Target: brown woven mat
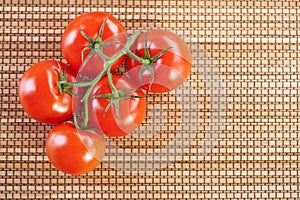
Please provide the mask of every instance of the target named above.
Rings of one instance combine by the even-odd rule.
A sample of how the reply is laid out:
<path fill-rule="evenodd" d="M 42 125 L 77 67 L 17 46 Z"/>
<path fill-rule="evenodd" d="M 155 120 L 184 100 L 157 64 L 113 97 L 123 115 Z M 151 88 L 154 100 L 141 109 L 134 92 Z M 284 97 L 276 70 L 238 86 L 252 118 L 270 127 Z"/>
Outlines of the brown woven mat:
<path fill-rule="evenodd" d="M 77 198 L 94 199 L 242 199 L 283 199 L 300 197 L 300 121 L 299 110 L 300 86 L 299 77 L 300 37 L 300 5 L 298 1 L 197 1 L 168 1 L 104 0 L 94 1 L 74 0 L 70 1 L 42 0 L 0 0 L 0 98 L 1 102 L 0 199 L 20 198 L 25 199 L 73 199 Z M 103 11 L 111 13 L 123 23 L 130 33 L 137 29 L 161 28 L 170 30 L 183 36 L 192 49 L 195 67 L 181 91 L 190 91 L 189 95 L 179 91 L 168 94 L 148 96 L 148 109 L 147 118 L 138 130 L 141 134 L 154 133 L 152 138 L 126 138 L 113 141 L 120 148 L 137 148 L 140 153 L 152 147 L 162 148 L 175 138 L 177 133 L 193 135 L 193 140 L 179 158 L 172 159 L 176 154 L 172 151 L 167 152 L 168 162 L 147 173 L 125 172 L 121 168 L 129 169 L 122 161 L 116 169 L 108 161 L 86 175 L 75 177 L 66 175 L 54 169 L 45 154 L 45 138 L 51 127 L 31 120 L 24 112 L 17 98 L 17 86 L 19 79 L 26 69 L 36 62 L 47 59 L 63 60 L 60 45 L 61 36 L 66 25 L 82 12 Z M 216 136 L 210 135 L 214 141 L 203 153 L 203 146 L 208 132 L 217 127 Z M 224 104 L 217 108 L 225 114 L 218 115 L 220 124 L 211 125 L 216 111 L 213 104 Z M 119 158 L 111 152 L 107 160 Z M 206 71 L 208 65 L 212 71 Z M 220 83 L 214 88 L 214 82 Z"/>

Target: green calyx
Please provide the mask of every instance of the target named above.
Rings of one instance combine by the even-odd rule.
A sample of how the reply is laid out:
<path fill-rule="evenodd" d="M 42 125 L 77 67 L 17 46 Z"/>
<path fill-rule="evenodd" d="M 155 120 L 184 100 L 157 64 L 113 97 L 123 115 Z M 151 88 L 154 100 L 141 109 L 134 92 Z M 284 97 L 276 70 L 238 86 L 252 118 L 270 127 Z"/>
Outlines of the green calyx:
<path fill-rule="evenodd" d="M 142 96 L 135 95 L 131 95 L 132 92 L 138 89 L 139 88 L 132 88 L 134 89 L 122 90 L 115 90 L 110 93 L 98 95 L 93 96 L 92 98 L 104 98 L 109 99 L 109 102 L 106 107 L 104 111 L 104 115 L 106 115 L 107 112 L 112 105 L 115 107 L 115 113 L 118 118 L 118 119 L 122 119 L 120 118 L 119 107 L 119 101 L 123 99 L 138 98 L 142 98 Z"/>
<path fill-rule="evenodd" d="M 57 85 L 61 94 L 65 92 L 73 96 L 78 97 L 78 95 L 76 94 L 71 90 L 70 89 L 71 86 L 67 84 L 70 82 L 67 81 L 66 72 L 66 67 L 63 71 L 61 68 L 58 62 L 59 68 L 59 81 L 56 82 Z"/>
<path fill-rule="evenodd" d="M 100 98 L 102 97 L 110 99 L 109 103 L 108 104 L 105 109 L 104 114 L 105 115 L 111 106 L 114 105 L 115 109 L 115 113 L 118 118 L 119 119 L 120 119 L 119 108 L 119 101 L 123 99 L 134 98 L 141 98 L 140 96 L 132 95 L 127 94 L 130 93 L 136 90 L 137 90 L 137 88 L 133 88 L 128 90 L 117 90 L 113 82 L 112 74 L 108 71 L 107 74 L 109 85 L 112 92 L 108 94 L 98 95 L 97 94 L 96 98 Z"/>
<path fill-rule="evenodd" d="M 83 37 L 87 40 L 89 41 L 89 45 L 86 46 L 81 52 L 81 57 L 83 64 L 81 65 L 85 66 L 85 65 L 90 58 L 91 58 L 94 53 L 97 53 L 104 61 L 110 60 L 110 58 L 103 53 L 103 47 L 110 45 L 116 44 L 120 44 L 120 43 L 115 41 L 111 42 L 104 42 L 103 39 L 103 35 L 104 27 L 106 23 L 108 18 L 106 17 L 103 22 L 99 30 L 99 33 L 96 39 L 94 40 L 82 30 L 80 32 Z M 88 51 L 86 50 L 90 50 L 90 52 L 84 60 L 84 57 L 85 51 Z"/>
<path fill-rule="evenodd" d="M 152 57 L 151 56 L 148 47 L 148 42 L 149 32 L 147 32 L 146 35 L 144 42 L 144 58 L 139 57 L 132 52 L 131 51 L 127 52 L 130 57 L 136 60 L 142 64 L 142 66 L 139 73 L 139 78 L 140 82 L 143 82 L 143 76 L 144 72 L 148 69 L 149 70 L 151 75 L 151 79 L 149 85 L 150 90 L 153 83 L 155 74 L 154 71 L 154 63 L 164 54 L 172 47 L 168 47 L 164 49 L 156 55 Z"/>

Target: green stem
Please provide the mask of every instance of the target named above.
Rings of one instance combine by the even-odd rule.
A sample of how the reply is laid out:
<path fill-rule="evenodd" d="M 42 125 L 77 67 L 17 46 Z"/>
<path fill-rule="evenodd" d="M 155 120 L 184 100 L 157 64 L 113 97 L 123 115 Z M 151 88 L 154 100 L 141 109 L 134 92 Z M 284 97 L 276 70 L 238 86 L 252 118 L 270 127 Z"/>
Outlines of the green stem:
<path fill-rule="evenodd" d="M 109 84 L 112 91 L 113 94 L 116 90 L 117 92 L 117 90 L 113 82 L 112 75 L 109 71 L 107 72 L 108 80 Z"/>
<path fill-rule="evenodd" d="M 136 39 L 141 33 L 142 32 L 135 32 L 129 39 L 121 51 L 119 52 L 109 60 L 107 62 L 103 71 L 96 77 L 92 80 L 88 82 L 79 84 L 77 84 L 81 86 L 85 84 L 85 86 L 89 86 L 82 100 L 84 103 L 84 120 L 82 125 L 81 128 L 85 129 L 87 125 L 88 121 L 88 99 L 92 90 L 99 80 L 106 74 L 107 74 L 109 78 L 110 76 L 112 79 L 110 70 L 113 64 L 121 57 L 126 54 L 127 54 L 128 50 L 132 44 L 133 44 Z M 112 84 L 114 89 L 116 90 L 115 86 Z"/>
<path fill-rule="evenodd" d="M 145 59 L 140 57 L 136 55 L 132 52 L 129 50 L 127 51 L 127 55 L 140 63 L 144 63 L 145 61 Z"/>
<path fill-rule="evenodd" d="M 129 49 L 133 44 L 138 37 L 142 32 L 141 31 L 137 31 L 133 33 L 125 45 L 123 49 L 127 50 L 126 51 L 126 53 L 128 49 L 129 51 Z"/>
<path fill-rule="evenodd" d="M 83 97 L 82 101 L 84 102 L 84 120 L 82 126 L 82 128 L 86 128 L 88 120 L 88 98 L 90 94 L 91 93 L 93 88 L 100 79 L 104 76 L 106 72 L 106 67 L 98 76 L 91 81 L 90 80 L 91 84 L 90 84 L 88 89 Z"/>
<path fill-rule="evenodd" d="M 136 39 L 141 33 L 142 32 L 138 31 L 134 33 L 125 45 L 121 51 L 122 51 L 122 54 L 120 55 L 117 54 L 114 58 L 113 56 L 110 60 L 107 60 L 106 68 L 111 68 L 111 67 L 122 55 L 126 54 L 140 62 L 144 63 L 146 59 L 141 58 L 137 56 L 129 50 L 129 49 Z M 66 81 L 62 82 L 61 80 L 61 84 L 67 87 L 85 87 L 90 86 L 93 84 L 93 80 L 86 82 L 68 82 Z M 94 78 L 97 79 L 97 78 L 98 77 Z M 109 71 L 111 70 L 106 70 Z M 101 78 L 100 76 L 100 78 L 99 81 Z"/>
<path fill-rule="evenodd" d="M 65 85 L 69 87 L 83 87 L 90 86 L 92 83 L 92 81 L 87 81 L 89 82 L 68 82 L 62 83 Z"/>

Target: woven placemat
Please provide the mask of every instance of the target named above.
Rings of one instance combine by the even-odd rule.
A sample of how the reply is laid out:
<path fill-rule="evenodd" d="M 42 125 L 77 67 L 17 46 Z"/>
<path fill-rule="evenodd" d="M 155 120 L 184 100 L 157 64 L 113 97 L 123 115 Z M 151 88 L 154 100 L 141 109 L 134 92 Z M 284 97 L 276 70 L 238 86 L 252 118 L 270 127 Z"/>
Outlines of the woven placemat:
<path fill-rule="evenodd" d="M 94 1 L 74 0 L 70 1 L 54 0 L 41 1 L 27 0 L 0 0 L 0 98 L 1 104 L 0 199 L 56 199 L 60 198 L 69 199 L 81 198 L 90 199 L 283 199 L 300 197 L 300 131 L 299 100 L 300 96 L 299 67 L 300 47 L 299 43 L 300 21 L 300 3 L 296 1 L 185 1 L 162 1 L 110 0 Z M 52 126 L 33 121 L 24 113 L 17 96 L 18 81 L 26 69 L 36 62 L 47 59 L 63 60 L 60 44 L 62 33 L 67 24 L 79 14 L 91 11 L 104 11 L 110 13 L 120 20 L 130 33 L 138 29 L 143 30 L 153 28 L 168 29 L 184 37 L 193 52 L 195 67 L 181 91 L 192 90 L 196 91 L 188 95 L 178 91 L 173 93 L 158 95 L 148 94 L 148 111 L 146 119 L 138 131 L 142 134 L 149 132 L 154 133 L 152 138 L 124 138 L 112 142 L 121 148 L 138 148 L 140 152 L 151 147 L 162 148 L 175 138 L 177 132 L 196 135 L 181 156 L 154 170 L 146 173 L 125 172 L 122 168 L 122 163 L 117 169 L 104 162 L 95 170 L 85 175 L 74 177 L 62 173 L 53 168 L 45 153 L 45 138 Z M 217 127 L 219 134 L 210 138 L 214 140 L 207 151 L 201 152 L 209 127 Z M 219 115 L 221 124 L 210 125 L 216 111 L 212 105 L 218 101 L 225 105 L 217 108 L 225 114 Z M 212 90 L 208 90 L 209 85 L 213 86 L 213 82 L 222 83 Z M 174 152 L 168 150 L 167 157 L 174 157 Z M 209 71 L 201 70 L 209 66 L 213 66 L 213 70 Z M 214 103 L 212 95 L 220 95 Z M 160 128 L 156 130 L 155 125 Z"/>

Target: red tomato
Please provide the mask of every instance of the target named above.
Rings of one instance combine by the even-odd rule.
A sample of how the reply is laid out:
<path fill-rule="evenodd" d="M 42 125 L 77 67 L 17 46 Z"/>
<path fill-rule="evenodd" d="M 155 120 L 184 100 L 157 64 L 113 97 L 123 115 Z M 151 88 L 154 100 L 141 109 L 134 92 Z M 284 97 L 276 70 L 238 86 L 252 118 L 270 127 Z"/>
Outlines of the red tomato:
<path fill-rule="evenodd" d="M 129 90 L 133 89 L 133 91 L 127 92 L 126 91 L 125 95 L 130 96 L 132 95 L 142 97 L 140 98 L 125 98 L 119 100 L 119 118 L 116 114 L 116 109 L 114 103 L 105 114 L 105 109 L 109 103 L 111 99 L 103 98 L 90 98 L 89 106 L 91 111 L 89 118 L 91 122 L 92 126 L 100 129 L 107 135 L 116 137 L 119 136 L 124 136 L 130 133 L 139 126 L 145 117 L 146 113 L 146 102 L 144 94 L 141 90 L 134 90 L 134 85 L 128 77 L 120 75 L 115 74 L 112 76 L 114 84 L 118 90 Z M 105 76 L 96 84 L 92 91 L 91 96 L 101 95 L 106 94 L 110 94 L 111 90 L 108 82 L 108 78 L 109 77 Z"/>
<path fill-rule="evenodd" d="M 121 50 L 123 45 L 127 40 L 127 36 L 126 31 L 122 24 L 115 18 L 111 15 L 107 13 L 101 12 L 91 12 L 89 13 L 85 13 L 76 18 L 72 21 L 68 25 L 65 30 L 62 37 L 62 51 L 64 56 L 69 64 L 73 67 L 74 71 L 79 72 L 85 76 L 94 77 L 102 71 L 104 67 L 104 63 L 102 58 L 96 53 L 89 59 L 85 66 L 82 66 L 82 60 L 81 56 L 82 50 L 91 43 L 81 34 L 81 30 L 88 35 L 94 42 L 99 34 L 99 31 L 105 19 L 107 18 L 104 28 L 102 38 L 102 42 L 111 42 L 116 41 L 122 44 L 118 44 L 108 45 L 103 48 L 103 52 L 106 56 L 111 57 Z M 120 65 L 121 65 L 125 57 L 123 56 L 112 66 L 111 71 L 115 70 Z M 84 60 L 90 52 L 90 50 L 86 50 L 84 54 Z M 94 48 L 98 42 L 98 47 L 102 46 L 100 40 L 93 45 Z"/>
<path fill-rule="evenodd" d="M 73 112 L 72 111 L 78 108 L 80 103 L 78 98 L 74 97 L 70 94 L 66 92 L 61 93 L 57 84 L 59 80 L 60 75 L 60 71 L 64 71 L 66 68 L 66 77 L 67 81 L 72 82 L 76 81 L 76 74 L 68 67 L 63 63 L 52 60 L 47 60 L 38 63 L 34 65 L 26 71 L 20 81 L 18 89 L 18 93 L 20 101 L 24 109 L 28 114 L 29 116 L 38 121 L 52 124 L 60 122 L 68 119 L 72 116 Z M 77 88 L 74 88 L 73 92 L 78 94 Z"/>
<path fill-rule="evenodd" d="M 77 175 L 86 173 L 92 170 L 97 167 L 99 163 L 102 159 L 105 153 L 105 142 L 104 138 L 102 134 L 98 132 L 99 136 L 90 132 L 78 129 L 72 123 L 66 122 L 61 124 L 56 125 L 50 132 L 46 140 L 46 152 L 49 159 L 52 164 L 59 170 L 68 174 Z"/>
<path fill-rule="evenodd" d="M 152 77 L 150 68 L 146 69 L 142 75 L 142 83 L 139 76 L 142 69 L 142 64 L 132 58 L 128 57 L 126 61 L 126 66 L 129 73 L 132 77 L 142 88 L 152 92 L 167 92 L 176 88 L 182 84 L 188 76 L 190 72 L 192 64 L 192 56 L 189 48 L 183 40 L 176 35 L 168 31 L 164 30 L 152 30 L 148 32 L 147 46 L 151 59 L 157 55 L 163 50 L 169 47 L 172 47 L 156 60 L 150 61 L 149 67 L 153 67 L 154 75 L 154 79 L 151 88 L 149 88 L 149 84 L 151 81 Z M 137 39 L 134 44 L 130 48 L 133 53 L 142 58 L 146 58 L 145 49 L 145 41 L 147 33 L 142 33 Z"/>

